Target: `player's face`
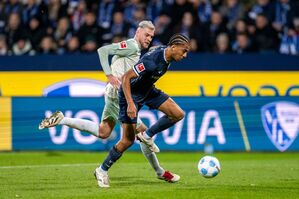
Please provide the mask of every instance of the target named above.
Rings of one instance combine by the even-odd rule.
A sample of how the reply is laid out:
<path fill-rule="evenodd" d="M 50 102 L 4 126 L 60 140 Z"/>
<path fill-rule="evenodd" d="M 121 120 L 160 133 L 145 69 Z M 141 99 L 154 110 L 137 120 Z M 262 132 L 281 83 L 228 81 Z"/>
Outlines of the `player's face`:
<path fill-rule="evenodd" d="M 138 33 L 139 42 L 141 46 L 142 49 L 144 49 L 148 48 L 154 36 L 154 30 L 152 30 L 148 28 L 140 28 L 139 32 Z"/>
<path fill-rule="evenodd" d="M 172 48 L 172 56 L 173 60 L 178 61 L 182 60 L 182 59 L 187 57 L 187 53 L 189 52 L 190 48 L 190 46 L 186 44 L 181 44 L 177 45 L 173 45 Z"/>

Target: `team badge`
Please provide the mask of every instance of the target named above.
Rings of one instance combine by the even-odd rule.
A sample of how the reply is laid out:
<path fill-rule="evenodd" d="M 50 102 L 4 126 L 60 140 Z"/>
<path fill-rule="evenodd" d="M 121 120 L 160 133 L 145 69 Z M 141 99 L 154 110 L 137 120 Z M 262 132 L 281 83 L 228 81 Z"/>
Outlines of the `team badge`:
<path fill-rule="evenodd" d="M 145 70 L 144 64 L 142 63 L 141 63 L 137 65 L 136 68 L 138 73 L 139 73 Z"/>
<path fill-rule="evenodd" d="M 299 105 L 293 102 L 279 101 L 280 102 L 275 102 L 264 105 L 261 109 L 261 115 L 264 128 L 269 138 L 276 147 L 276 148 L 282 152 L 288 149 L 288 148 L 293 142 L 296 138 L 298 134 L 299 128 Z"/>
<path fill-rule="evenodd" d="M 127 48 L 127 44 L 126 41 L 122 41 L 121 43 L 120 41 L 120 48 L 122 49 L 126 49 Z"/>

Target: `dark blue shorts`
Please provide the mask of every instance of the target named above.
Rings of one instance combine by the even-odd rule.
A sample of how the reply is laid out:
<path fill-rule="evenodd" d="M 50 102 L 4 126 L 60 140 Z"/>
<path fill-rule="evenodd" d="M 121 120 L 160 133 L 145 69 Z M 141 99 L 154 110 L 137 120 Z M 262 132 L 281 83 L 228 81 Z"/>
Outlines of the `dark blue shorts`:
<path fill-rule="evenodd" d="M 169 97 L 169 96 L 160 90 L 154 87 L 143 100 L 139 101 L 137 101 L 136 96 L 135 98 L 132 94 L 133 100 L 138 111 L 143 107 L 143 105 L 145 105 L 149 107 L 151 109 L 158 109 L 162 103 L 163 104 Z M 120 106 L 119 114 L 119 121 L 123 123 L 132 124 L 136 124 L 137 122 L 137 117 L 132 119 L 127 115 L 127 102 L 126 100 L 123 92 L 122 89 L 120 89 L 119 94 L 119 108 Z M 137 116 L 138 114 L 138 112 L 137 111 Z"/>

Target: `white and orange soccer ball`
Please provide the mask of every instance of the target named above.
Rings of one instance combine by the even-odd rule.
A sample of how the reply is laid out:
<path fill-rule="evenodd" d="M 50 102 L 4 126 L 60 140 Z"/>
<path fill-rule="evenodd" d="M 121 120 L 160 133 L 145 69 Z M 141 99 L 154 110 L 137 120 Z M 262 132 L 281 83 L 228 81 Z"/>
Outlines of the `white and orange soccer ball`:
<path fill-rule="evenodd" d="M 218 175 L 221 169 L 219 161 L 216 157 L 210 156 L 203 156 L 198 163 L 198 170 L 201 175 L 206 178 L 212 178 Z"/>

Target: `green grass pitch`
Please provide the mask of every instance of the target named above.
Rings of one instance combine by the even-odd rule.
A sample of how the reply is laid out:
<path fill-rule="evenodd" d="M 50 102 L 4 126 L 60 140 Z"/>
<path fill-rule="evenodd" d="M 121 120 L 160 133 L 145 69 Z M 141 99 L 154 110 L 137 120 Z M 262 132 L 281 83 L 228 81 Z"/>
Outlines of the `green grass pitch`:
<path fill-rule="evenodd" d="M 0 198 L 6 199 L 15 198 L 26 198 L 30 199 L 39 198 L 105 198 L 109 199 L 118 198 L 152 198 L 156 199 L 165 198 L 169 199 L 176 198 L 208 198 L 260 198 L 264 199 L 299 198 L 299 153 L 217 153 L 213 154 L 220 160 L 222 171 L 218 176 L 212 179 L 206 179 L 199 175 L 197 169 L 197 162 L 205 154 L 199 153 L 161 152 L 158 156 L 163 167 L 175 172 L 181 176 L 180 182 L 172 184 L 156 179 L 155 174 L 140 152 L 128 152 L 109 170 L 111 187 L 107 189 L 98 188 L 93 172 L 98 163 L 104 159 L 107 153 L 85 152 L 6 152 L 0 154 Z"/>

